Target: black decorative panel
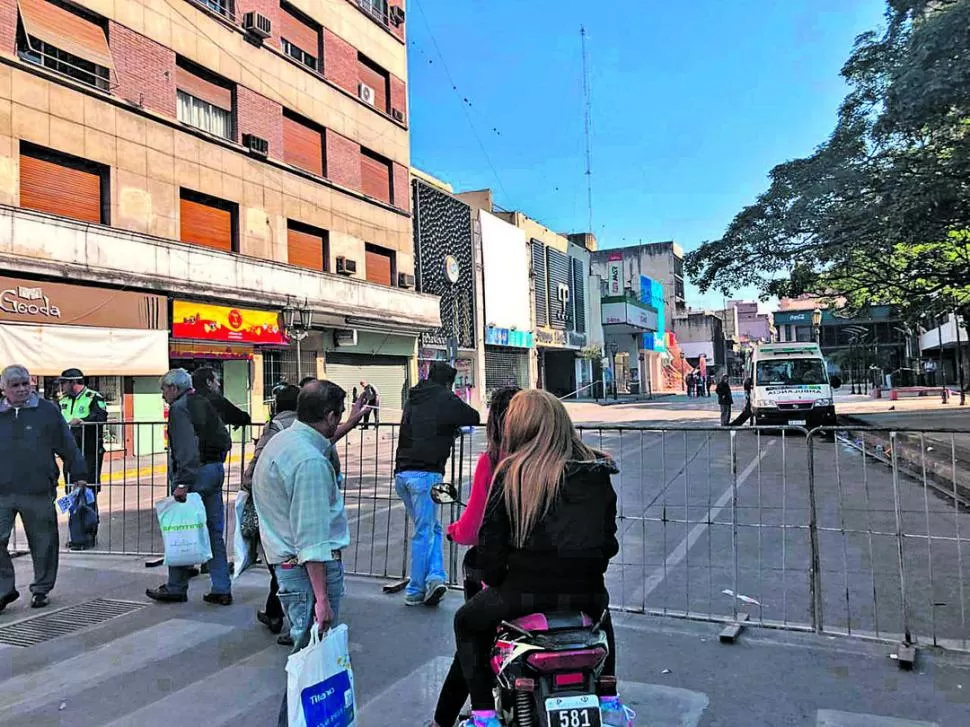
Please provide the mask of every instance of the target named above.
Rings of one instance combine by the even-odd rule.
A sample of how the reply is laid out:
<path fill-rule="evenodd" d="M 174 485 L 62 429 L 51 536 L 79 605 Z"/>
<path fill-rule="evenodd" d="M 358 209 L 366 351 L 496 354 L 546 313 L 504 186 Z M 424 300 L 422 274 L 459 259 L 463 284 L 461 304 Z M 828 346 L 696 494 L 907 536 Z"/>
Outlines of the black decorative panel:
<path fill-rule="evenodd" d="M 577 258 L 570 258 L 572 265 L 572 291 L 574 310 L 574 317 L 572 329 L 581 334 L 586 332 L 585 306 L 586 288 L 586 282 L 587 278 L 584 261 Z"/>
<path fill-rule="evenodd" d="M 532 258 L 532 270 L 534 285 L 535 322 L 537 327 L 549 325 L 549 313 L 547 295 L 547 284 L 546 267 L 545 246 L 537 240 L 531 240 Z"/>
<path fill-rule="evenodd" d="M 548 295 L 550 315 L 550 324 L 553 329 L 566 330 L 572 318 L 572 309 L 571 272 L 569 258 L 564 254 L 553 248 L 547 248 Z"/>
<path fill-rule="evenodd" d="M 474 266 L 470 206 L 448 194 L 419 180 L 413 180 L 414 241 L 416 288 L 421 292 L 440 296 L 441 328 L 422 334 L 422 345 L 446 345 L 456 327 L 460 348 L 472 348 L 476 346 L 474 303 Z M 459 264 L 459 280 L 454 286 L 445 278 L 445 257 L 452 255 Z"/>

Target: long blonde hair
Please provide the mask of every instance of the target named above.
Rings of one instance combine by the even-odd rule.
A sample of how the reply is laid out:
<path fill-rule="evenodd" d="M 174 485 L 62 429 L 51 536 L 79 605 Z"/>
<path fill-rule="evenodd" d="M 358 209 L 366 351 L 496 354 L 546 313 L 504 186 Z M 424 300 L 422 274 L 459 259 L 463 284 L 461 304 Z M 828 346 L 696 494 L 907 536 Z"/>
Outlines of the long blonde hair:
<path fill-rule="evenodd" d="M 517 548 L 522 548 L 536 524 L 546 515 L 558 497 L 564 478 L 567 461 L 591 461 L 602 455 L 581 441 L 564 406 L 556 397 L 543 390 L 524 390 L 514 396 L 506 413 L 503 446 L 507 456 L 496 470 L 494 481 L 502 479 L 504 498 L 511 524 L 513 543 Z"/>

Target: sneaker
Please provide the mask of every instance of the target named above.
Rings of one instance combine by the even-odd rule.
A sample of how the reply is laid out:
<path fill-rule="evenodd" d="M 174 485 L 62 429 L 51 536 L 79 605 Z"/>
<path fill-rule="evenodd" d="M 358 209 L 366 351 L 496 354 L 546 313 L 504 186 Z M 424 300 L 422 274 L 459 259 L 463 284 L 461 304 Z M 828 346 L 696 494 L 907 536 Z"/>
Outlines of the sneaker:
<path fill-rule="evenodd" d="M 32 597 L 31 603 L 31 607 L 36 609 L 43 608 L 47 606 L 49 602 L 47 594 L 39 593 L 35 593 Z"/>
<path fill-rule="evenodd" d="M 502 726 L 494 712 L 486 715 L 477 715 L 473 713 L 472 717 L 459 723 L 459 727 L 502 727 Z"/>
<path fill-rule="evenodd" d="M 634 727 L 634 722 L 636 715 L 634 711 L 622 703 L 618 696 L 600 697 L 600 708 L 603 725 L 611 727 Z"/>
<path fill-rule="evenodd" d="M 406 594 L 404 598 L 404 602 L 406 606 L 417 606 L 425 604 L 425 595 L 423 592 L 418 594 Z"/>
<path fill-rule="evenodd" d="M 447 592 L 447 588 L 443 582 L 438 580 L 430 582 L 423 600 L 424 604 L 432 607 L 437 606 L 446 594 Z"/>

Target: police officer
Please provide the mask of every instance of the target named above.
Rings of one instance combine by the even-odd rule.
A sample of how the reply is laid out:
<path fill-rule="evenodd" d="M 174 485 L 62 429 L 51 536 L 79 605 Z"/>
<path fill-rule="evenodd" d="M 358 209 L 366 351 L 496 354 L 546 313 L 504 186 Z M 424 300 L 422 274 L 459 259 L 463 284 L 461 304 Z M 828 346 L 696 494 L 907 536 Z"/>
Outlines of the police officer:
<path fill-rule="evenodd" d="M 99 425 L 107 421 L 107 408 L 102 395 L 86 386 L 84 374 L 78 368 L 71 368 L 64 371 L 58 379 L 61 393 L 60 404 L 62 414 L 69 425 L 76 441 L 83 454 L 89 475 L 88 480 L 96 493 L 100 490 L 100 477 L 105 450 L 103 444 L 103 427 Z M 95 425 L 84 426 L 83 423 L 91 423 Z"/>

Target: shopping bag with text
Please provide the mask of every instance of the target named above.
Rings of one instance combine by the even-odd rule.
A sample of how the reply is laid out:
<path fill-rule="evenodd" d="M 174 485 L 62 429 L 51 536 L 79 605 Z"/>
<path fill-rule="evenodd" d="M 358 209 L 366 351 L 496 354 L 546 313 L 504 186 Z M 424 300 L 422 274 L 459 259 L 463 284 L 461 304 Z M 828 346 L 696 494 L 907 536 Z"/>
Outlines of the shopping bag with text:
<path fill-rule="evenodd" d="M 189 493 L 184 503 L 177 502 L 172 496 L 155 503 L 155 508 L 161 531 L 164 547 L 164 564 L 168 566 L 189 566 L 203 564 L 212 559 L 211 546 L 206 522 L 207 518 L 205 508 L 198 493 Z"/>

